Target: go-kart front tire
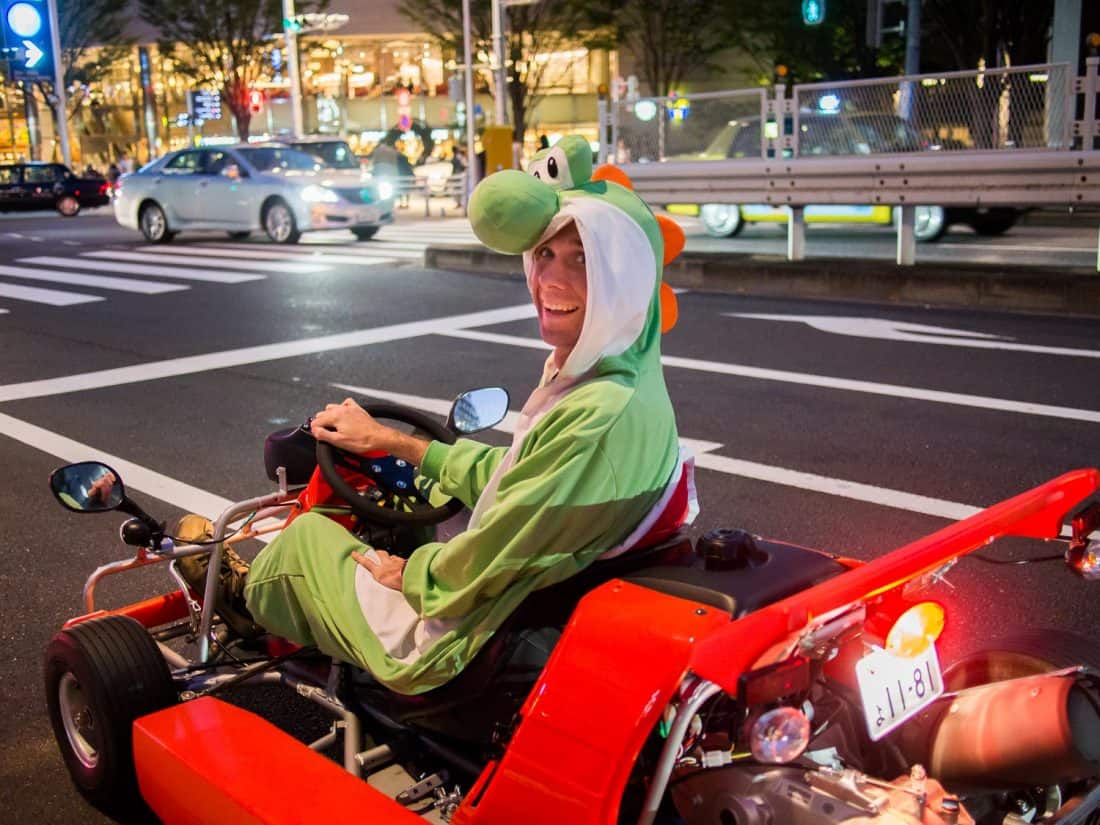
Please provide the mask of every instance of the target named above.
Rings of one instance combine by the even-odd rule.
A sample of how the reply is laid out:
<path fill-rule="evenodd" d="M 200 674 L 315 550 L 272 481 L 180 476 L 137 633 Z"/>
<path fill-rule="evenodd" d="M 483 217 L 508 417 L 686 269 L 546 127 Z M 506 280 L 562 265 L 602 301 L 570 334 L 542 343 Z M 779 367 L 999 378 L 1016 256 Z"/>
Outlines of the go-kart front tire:
<path fill-rule="evenodd" d="M 58 746 L 75 785 L 90 802 L 104 811 L 128 811 L 142 805 L 133 762 L 132 727 L 134 720 L 174 704 L 178 698 L 167 664 L 144 626 L 129 617 L 109 616 L 77 624 L 56 634 L 46 649 L 45 684 L 49 716 Z"/>

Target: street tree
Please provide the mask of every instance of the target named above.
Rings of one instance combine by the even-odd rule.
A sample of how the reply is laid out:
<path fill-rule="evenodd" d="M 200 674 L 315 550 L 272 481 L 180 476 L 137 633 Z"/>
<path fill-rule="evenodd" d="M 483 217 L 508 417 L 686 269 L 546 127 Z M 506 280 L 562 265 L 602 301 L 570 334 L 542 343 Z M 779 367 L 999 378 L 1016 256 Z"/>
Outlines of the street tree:
<path fill-rule="evenodd" d="M 239 139 L 246 142 L 250 133 L 249 91 L 265 74 L 265 56 L 272 37 L 282 31 L 282 0 L 138 0 L 140 17 L 159 33 L 158 48 L 163 56 L 172 58 L 178 72 L 192 79 L 197 86 L 213 86 L 234 117 Z M 307 13 L 316 10 L 319 3 L 297 3 L 299 12 Z"/>
<path fill-rule="evenodd" d="M 721 69 L 721 64 L 716 60 L 722 52 L 738 44 L 738 34 L 733 22 L 737 17 L 736 0 L 594 0 L 586 6 L 589 22 L 594 34 L 588 43 L 624 50 L 630 55 L 645 91 L 650 96 L 662 96 L 679 87 L 686 78 L 700 79 Z"/>
<path fill-rule="evenodd" d="M 580 33 L 587 19 L 582 0 L 542 0 L 537 3 L 507 7 L 503 12 L 505 19 L 505 55 L 508 78 L 508 98 L 511 105 L 513 138 L 521 142 L 526 131 L 528 116 L 549 88 L 566 85 L 577 60 L 582 59 L 584 39 Z M 462 55 L 462 35 L 461 0 L 403 0 L 399 9 L 404 16 L 438 42 L 445 54 L 457 57 Z M 472 0 L 471 7 L 472 51 L 492 54 L 491 0 Z M 494 97 L 501 90 L 493 89 Z"/>

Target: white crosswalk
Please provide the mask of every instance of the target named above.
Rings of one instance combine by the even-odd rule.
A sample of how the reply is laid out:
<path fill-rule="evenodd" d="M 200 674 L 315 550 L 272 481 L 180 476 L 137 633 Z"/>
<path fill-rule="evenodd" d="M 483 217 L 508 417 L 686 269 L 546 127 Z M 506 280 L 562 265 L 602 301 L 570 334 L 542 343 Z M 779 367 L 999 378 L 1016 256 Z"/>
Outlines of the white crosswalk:
<path fill-rule="evenodd" d="M 185 241 L 169 245 L 121 245 L 86 249 L 66 258 L 55 254 L 31 255 L 0 264 L 0 299 L 66 307 L 108 300 L 111 291 L 151 296 L 189 290 L 193 284 L 239 284 L 263 280 L 278 274 L 295 275 L 325 272 L 358 273 L 361 267 L 422 264 L 426 245 L 435 243 L 478 244 L 468 221 L 461 219 L 405 219 L 381 229 L 371 241 L 359 241 L 347 232 L 307 233 L 297 245 L 277 245 L 260 238 L 236 242 L 220 239 Z M 79 291 L 25 284 L 29 281 L 76 287 Z M 7 315 L 18 305 L 0 306 L 0 315 Z"/>

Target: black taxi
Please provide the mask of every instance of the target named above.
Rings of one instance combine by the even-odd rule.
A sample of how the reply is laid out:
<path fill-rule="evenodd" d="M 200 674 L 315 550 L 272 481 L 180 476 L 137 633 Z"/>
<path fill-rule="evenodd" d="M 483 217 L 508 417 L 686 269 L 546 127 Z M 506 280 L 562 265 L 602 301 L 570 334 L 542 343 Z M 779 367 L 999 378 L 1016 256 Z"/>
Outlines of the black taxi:
<path fill-rule="evenodd" d="M 82 208 L 108 205 L 110 201 L 110 185 L 105 179 L 96 177 L 83 178 L 78 176 L 62 164 L 46 162 L 25 162 L 0 165 L 0 211 L 55 209 L 62 215 L 68 217 L 77 215 Z"/>

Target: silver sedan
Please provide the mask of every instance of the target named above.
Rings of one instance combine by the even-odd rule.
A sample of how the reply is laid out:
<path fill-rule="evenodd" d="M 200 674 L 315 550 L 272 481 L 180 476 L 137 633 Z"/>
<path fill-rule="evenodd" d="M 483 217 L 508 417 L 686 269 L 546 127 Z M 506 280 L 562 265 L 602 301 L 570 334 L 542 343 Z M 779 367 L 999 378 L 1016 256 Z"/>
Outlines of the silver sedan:
<path fill-rule="evenodd" d="M 252 144 L 230 147 L 205 147 L 175 151 L 118 180 L 113 203 L 116 219 L 124 227 L 140 230 L 151 243 L 169 242 L 181 230 L 223 230 L 236 239 L 247 237 L 252 231 L 263 230 L 273 242 L 295 244 L 303 231 L 348 229 L 360 240 L 371 239 L 383 225 L 393 221 L 393 186 L 359 171 L 324 168 L 314 157 L 283 145 Z"/>

